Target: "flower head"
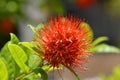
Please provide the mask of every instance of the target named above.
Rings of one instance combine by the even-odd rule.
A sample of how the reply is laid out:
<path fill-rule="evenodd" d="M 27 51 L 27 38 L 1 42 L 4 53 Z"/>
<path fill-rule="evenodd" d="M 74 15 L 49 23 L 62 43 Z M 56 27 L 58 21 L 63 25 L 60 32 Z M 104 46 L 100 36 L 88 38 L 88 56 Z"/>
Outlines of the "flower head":
<path fill-rule="evenodd" d="M 43 29 L 38 30 L 37 35 L 34 40 L 34 41 L 38 46 L 42 46 L 42 48 L 38 48 L 39 51 L 43 51 L 43 54 L 44 60 L 48 62 L 51 66 L 55 67 L 59 67 L 59 65 L 62 65 L 70 67 L 74 67 L 79 65 L 81 67 L 83 62 L 85 62 L 87 57 L 89 53 L 88 50 L 90 46 L 90 43 L 92 40 L 90 32 L 90 27 L 88 30 L 88 25 L 83 25 L 86 23 L 76 18 L 70 17 L 71 18 L 65 17 L 59 17 L 57 18 L 51 19 L 48 24 L 44 24 L 44 25 Z"/>

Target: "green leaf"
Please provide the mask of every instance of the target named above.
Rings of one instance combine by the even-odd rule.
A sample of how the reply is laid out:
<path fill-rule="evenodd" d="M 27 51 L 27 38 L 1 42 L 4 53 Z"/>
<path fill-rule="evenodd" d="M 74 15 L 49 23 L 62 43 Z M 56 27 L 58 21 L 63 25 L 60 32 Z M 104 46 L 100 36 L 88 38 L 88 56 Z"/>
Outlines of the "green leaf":
<path fill-rule="evenodd" d="M 108 37 L 102 36 L 103 37 L 98 37 L 94 42 L 93 40 L 92 45 L 95 46 L 101 43 L 102 42 L 109 40 L 108 39 Z"/>
<path fill-rule="evenodd" d="M 34 26 L 29 24 L 30 25 L 26 25 L 31 28 L 34 33 L 36 32 L 36 30 Z"/>
<path fill-rule="evenodd" d="M 9 78 L 9 80 L 10 80 L 19 75 L 20 73 L 20 69 L 17 65 L 12 57 L 12 56 L 8 48 L 8 45 L 10 42 L 11 41 L 7 42 L 1 50 L 0 53 L 0 57 L 2 57 L 4 61 L 7 66 L 6 66 L 8 70 Z"/>
<path fill-rule="evenodd" d="M 27 61 L 27 56 L 23 49 L 17 45 L 15 44 L 8 44 L 8 47 L 13 57 L 13 58 L 17 64 L 23 71 L 28 72 L 29 71 L 29 67 L 24 63 Z"/>
<path fill-rule="evenodd" d="M 28 27 L 29 27 L 33 30 L 35 37 L 37 34 L 36 33 L 41 29 L 44 27 L 42 23 L 40 24 L 36 27 L 35 27 L 32 25 L 28 25 Z"/>
<path fill-rule="evenodd" d="M 28 55 L 28 59 L 29 57 L 28 63 L 29 67 L 33 69 L 39 65 L 42 60 L 41 57 L 36 54 L 37 55 L 33 54 L 30 53 L 38 53 L 32 48 L 34 47 L 32 43 L 28 42 L 21 42 L 18 44 L 22 45 L 22 49 L 24 49 L 24 50 Z"/>
<path fill-rule="evenodd" d="M 40 64 L 42 61 L 42 59 L 38 56 L 34 54 L 31 54 L 29 57 L 29 62 L 28 60 L 29 66 L 32 70 L 33 69 L 40 65 Z"/>
<path fill-rule="evenodd" d="M 44 27 L 42 23 L 40 24 L 36 27 L 36 30 L 39 30 L 43 28 Z"/>
<path fill-rule="evenodd" d="M 114 80 L 120 80 L 120 66 L 119 68 L 118 66 L 114 68 L 113 71 L 113 75 L 116 79 Z"/>
<path fill-rule="evenodd" d="M 19 40 L 15 34 L 11 33 L 10 32 L 11 40 L 10 39 L 11 43 L 18 44 Z"/>
<path fill-rule="evenodd" d="M 89 24 L 85 22 L 82 22 L 80 25 L 80 29 L 85 30 L 87 32 L 85 36 L 85 39 L 91 41 L 92 41 L 94 36 L 93 33 L 93 32 Z"/>
<path fill-rule="evenodd" d="M 6 66 L 2 60 L 1 58 L 0 61 L 0 80 L 8 80 L 8 72 Z"/>
<path fill-rule="evenodd" d="M 90 49 L 91 52 L 97 52 L 102 53 L 100 52 L 104 53 L 102 52 L 107 53 L 120 53 L 120 49 L 114 46 L 113 46 L 106 44 L 101 44 L 99 45 L 98 45 Z"/>
<path fill-rule="evenodd" d="M 48 76 L 47 73 L 41 68 L 39 67 L 33 70 L 36 74 L 40 73 L 41 74 L 41 78 L 44 80 L 48 80 Z"/>
<path fill-rule="evenodd" d="M 19 44 L 25 47 L 30 51 L 28 52 L 32 52 L 30 53 L 35 52 L 36 54 L 36 51 L 32 48 L 34 47 L 32 43 L 28 42 L 20 42 Z"/>

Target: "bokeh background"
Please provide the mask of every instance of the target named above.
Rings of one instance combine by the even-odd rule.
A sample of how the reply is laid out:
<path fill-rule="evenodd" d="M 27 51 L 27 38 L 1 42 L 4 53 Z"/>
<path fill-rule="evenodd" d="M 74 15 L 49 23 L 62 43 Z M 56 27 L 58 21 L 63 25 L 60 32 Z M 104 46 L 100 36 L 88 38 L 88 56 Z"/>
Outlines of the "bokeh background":
<path fill-rule="evenodd" d="M 84 20 L 89 23 L 92 28 L 94 33 L 94 37 L 96 38 L 100 36 L 105 36 L 109 37 L 109 41 L 106 43 L 118 46 L 120 46 L 120 36 L 119 38 L 120 30 L 120 1 L 118 0 L 77 0 L 34 0 L 1 0 L 0 3 L 0 47 L 2 47 L 4 43 L 8 40 L 9 40 L 9 33 L 12 32 L 18 35 L 21 40 L 26 41 L 31 41 L 32 37 L 32 33 L 29 28 L 28 30 L 27 24 L 31 24 L 35 26 L 36 26 L 42 22 L 45 22 L 51 18 L 51 17 L 61 15 L 65 16 L 67 15 L 71 15 L 79 17 L 79 18 Z"/>
<path fill-rule="evenodd" d="M 29 24 L 36 26 L 42 22 L 46 22 L 51 18 L 54 16 L 62 15 L 64 16 L 68 15 L 72 15 L 77 17 L 85 21 L 90 25 L 93 30 L 95 39 L 98 37 L 102 36 L 106 36 L 110 39 L 105 43 L 112 45 L 119 47 L 120 47 L 120 0 L 0 0 L 0 48 L 10 39 L 9 34 L 10 32 L 14 33 L 18 36 L 21 41 L 31 41 L 32 39 L 33 34 L 32 30 L 28 27 L 26 26 Z"/>

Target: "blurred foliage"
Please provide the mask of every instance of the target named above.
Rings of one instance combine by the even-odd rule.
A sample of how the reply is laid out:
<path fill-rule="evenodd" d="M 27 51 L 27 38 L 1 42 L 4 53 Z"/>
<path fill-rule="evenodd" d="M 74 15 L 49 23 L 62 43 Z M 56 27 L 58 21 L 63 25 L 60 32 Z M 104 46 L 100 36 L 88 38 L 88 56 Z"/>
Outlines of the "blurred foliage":
<path fill-rule="evenodd" d="M 102 37 L 100 37 L 95 40 L 92 42 L 93 48 L 90 49 L 91 52 L 102 53 L 120 53 L 120 49 L 118 47 L 111 45 L 106 44 L 104 41 L 108 40 L 108 38 L 104 36 Z M 103 42 L 104 42 L 104 43 L 103 44 Z"/>
<path fill-rule="evenodd" d="M 92 49 L 93 52 L 102 53 L 120 53 L 120 49 L 117 47 L 110 45 L 109 45 L 105 43 L 101 43 L 103 44 L 98 45 L 93 48 Z"/>
<path fill-rule="evenodd" d="M 56 15 L 62 15 L 66 12 L 65 8 L 63 4 L 64 1 L 62 0 L 45 0 L 40 3 L 40 8 L 43 9 L 47 9 L 51 14 Z"/>
<path fill-rule="evenodd" d="M 120 80 L 120 67 L 118 66 L 114 67 L 114 68 L 111 75 L 107 76 L 103 75 L 101 76 L 100 80 Z"/>
<path fill-rule="evenodd" d="M 19 19 L 25 17 L 23 16 L 22 7 L 21 9 L 22 5 L 26 2 L 23 0 L 1 0 L 0 3 L 0 49 L 9 39 L 9 34 L 10 32 L 15 33 L 17 33 L 17 27 L 18 25 L 17 26 L 18 20 Z"/>
<path fill-rule="evenodd" d="M 105 5 L 106 11 L 110 12 L 108 13 L 115 17 L 118 18 L 120 18 L 120 0 L 109 0 Z"/>
<path fill-rule="evenodd" d="M 47 80 L 48 78 L 47 73 L 49 72 L 49 68 L 51 72 L 51 67 L 50 69 L 49 65 L 43 65 L 39 66 L 39 63 L 42 62 L 41 58 L 37 56 L 37 57 L 32 53 L 36 53 L 33 48 L 34 47 L 32 43 L 28 42 L 19 42 L 19 39 L 13 34 L 11 34 L 11 40 L 6 43 L 0 52 L 0 68 L 1 66 L 0 71 L 0 80 L 14 80 L 12 79 L 17 80 L 37 80 L 40 76 L 43 80 Z M 37 59 L 38 59 L 40 60 L 35 63 L 34 61 Z"/>
<path fill-rule="evenodd" d="M 21 8 L 22 4 L 26 1 L 22 0 L 1 0 L 0 3 L 0 16 L 1 14 L 0 19 L 1 19 L 5 17 L 6 17 L 13 16 L 11 17 L 15 16 L 22 15 L 22 11 Z"/>

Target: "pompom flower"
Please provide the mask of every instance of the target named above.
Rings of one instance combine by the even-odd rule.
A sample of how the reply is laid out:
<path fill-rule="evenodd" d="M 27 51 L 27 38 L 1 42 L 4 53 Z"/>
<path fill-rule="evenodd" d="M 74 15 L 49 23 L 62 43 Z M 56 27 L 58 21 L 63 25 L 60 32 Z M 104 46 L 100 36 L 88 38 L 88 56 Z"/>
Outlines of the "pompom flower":
<path fill-rule="evenodd" d="M 87 56 L 90 54 L 88 50 L 89 49 L 91 45 L 90 44 L 92 40 L 92 34 L 90 29 L 88 25 L 84 22 L 74 17 L 60 17 L 52 19 L 48 22 L 49 23 L 42 25 L 45 26 L 41 29 L 38 29 L 37 34 L 36 32 L 36 37 L 34 39 L 35 44 L 40 47 L 36 48 L 41 52 L 43 52 L 43 57 L 44 61 L 45 61 L 53 67 L 60 67 L 58 66 L 63 65 L 72 68 L 79 66 L 81 68 L 82 68 L 82 64 L 87 61 Z"/>

